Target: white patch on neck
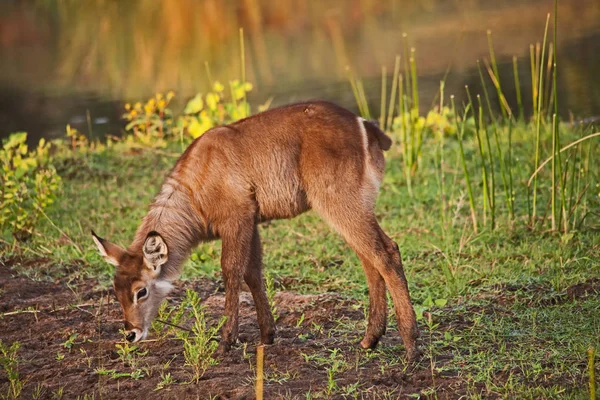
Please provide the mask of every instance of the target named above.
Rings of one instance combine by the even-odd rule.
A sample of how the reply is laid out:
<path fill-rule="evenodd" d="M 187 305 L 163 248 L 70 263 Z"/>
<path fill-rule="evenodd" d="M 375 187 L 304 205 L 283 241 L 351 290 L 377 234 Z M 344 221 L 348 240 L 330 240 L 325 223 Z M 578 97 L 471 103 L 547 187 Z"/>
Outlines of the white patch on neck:
<path fill-rule="evenodd" d="M 170 281 L 164 280 L 157 280 L 154 284 L 154 285 L 156 289 L 164 294 L 166 294 L 173 290 L 173 285 Z"/>

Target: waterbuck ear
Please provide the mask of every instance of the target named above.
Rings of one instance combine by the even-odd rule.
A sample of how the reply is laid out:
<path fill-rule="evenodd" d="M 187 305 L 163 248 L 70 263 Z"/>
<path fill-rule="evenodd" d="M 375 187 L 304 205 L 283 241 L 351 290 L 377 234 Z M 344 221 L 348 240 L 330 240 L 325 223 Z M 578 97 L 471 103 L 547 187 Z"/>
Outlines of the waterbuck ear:
<path fill-rule="evenodd" d="M 117 245 L 96 235 L 94 231 L 91 231 L 92 237 L 100 253 L 105 259 L 105 260 L 114 265 L 118 266 L 122 256 L 125 252 L 125 250 Z"/>
<path fill-rule="evenodd" d="M 161 266 L 167 262 L 168 258 L 168 248 L 163 238 L 157 232 L 153 231 L 148 234 L 143 247 L 143 251 L 145 262 L 148 268 L 150 268 L 155 275 L 159 275 Z"/>

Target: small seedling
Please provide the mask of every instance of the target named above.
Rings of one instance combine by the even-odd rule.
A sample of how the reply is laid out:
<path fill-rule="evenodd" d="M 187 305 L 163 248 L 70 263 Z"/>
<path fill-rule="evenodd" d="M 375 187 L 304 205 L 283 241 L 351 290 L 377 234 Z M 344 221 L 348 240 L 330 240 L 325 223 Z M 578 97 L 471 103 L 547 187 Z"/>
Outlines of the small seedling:
<path fill-rule="evenodd" d="M 163 389 L 175 383 L 175 379 L 171 376 L 171 373 L 161 373 L 160 381 L 159 382 L 155 388 L 154 391 L 158 391 Z"/>
<path fill-rule="evenodd" d="M 79 335 L 78 333 L 73 333 L 75 334 L 71 334 L 67 340 L 63 343 L 63 347 L 69 350 L 69 353 L 74 345 L 84 343 L 84 341 L 78 342 L 76 340 Z"/>
<path fill-rule="evenodd" d="M 46 391 L 46 388 L 40 383 L 38 383 L 32 392 L 31 397 L 35 400 L 39 399 L 43 397 Z"/>
<path fill-rule="evenodd" d="M 0 364 L 6 373 L 9 383 L 7 392 L 5 397 L 11 399 L 19 398 L 24 385 L 24 382 L 19 378 L 17 353 L 20 348 L 20 342 L 14 342 L 9 346 L 5 345 L 0 339 Z"/>
<path fill-rule="evenodd" d="M 300 317 L 296 323 L 296 328 L 299 328 L 302 324 L 303 323 L 305 318 L 305 314 L 303 312 Z"/>
<path fill-rule="evenodd" d="M 58 400 L 63 398 L 64 394 L 64 386 L 60 386 L 58 389 L 53 392 L 53 398 Z"/>
<path fill-rule="evenodd" d="M 146 355 L 149 351 L 139 351 L 139 346 L 135 345 L 131 345 L 128 343 L 123 344 L 116 344 L 115 346 L 117 349 L 117 354 L 119 355 L 119 359 L 125 364 L 129 366 L 134 370 L 138 369 L 137 368 L 138 362 L 138 357 L 142 357 Z"/>

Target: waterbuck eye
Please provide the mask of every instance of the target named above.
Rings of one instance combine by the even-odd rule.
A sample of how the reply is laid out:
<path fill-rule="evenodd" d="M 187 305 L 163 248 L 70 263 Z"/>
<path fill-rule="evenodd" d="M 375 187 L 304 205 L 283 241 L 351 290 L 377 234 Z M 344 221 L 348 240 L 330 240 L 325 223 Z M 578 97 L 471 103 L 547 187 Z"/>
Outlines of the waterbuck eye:
<path fill-rule="evenodd" d="M 143 288 L 139 290 L 136 295 L 138 301 L 143 298 L 146 297 L 147 293 L 147 289 L 145 288 Z"/>

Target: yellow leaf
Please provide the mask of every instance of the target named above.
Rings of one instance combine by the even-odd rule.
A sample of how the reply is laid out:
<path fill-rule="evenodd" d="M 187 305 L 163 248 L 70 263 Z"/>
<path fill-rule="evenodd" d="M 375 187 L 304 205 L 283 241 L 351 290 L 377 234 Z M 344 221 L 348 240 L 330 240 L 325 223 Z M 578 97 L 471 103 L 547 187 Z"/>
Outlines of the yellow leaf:
<path fill-rule="evenodd" d="M 217 105 L 220 99 L 219 95 L 218 95 L 214 93 L 208 93 L 206 96 L 206 102 L 208 107 L 211 111 L 215 111 L 217 107 Z"/>
<path fill-rule="evenodd" d="M 213 90 L 216 92 L 222 92 L 224 89 L 225 88 L 223 84 L 222 85 L 219 81 L 215 81 L 213 86 Z"/>

